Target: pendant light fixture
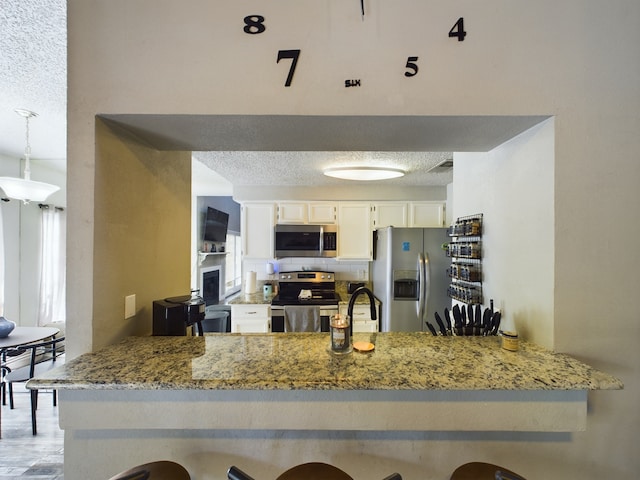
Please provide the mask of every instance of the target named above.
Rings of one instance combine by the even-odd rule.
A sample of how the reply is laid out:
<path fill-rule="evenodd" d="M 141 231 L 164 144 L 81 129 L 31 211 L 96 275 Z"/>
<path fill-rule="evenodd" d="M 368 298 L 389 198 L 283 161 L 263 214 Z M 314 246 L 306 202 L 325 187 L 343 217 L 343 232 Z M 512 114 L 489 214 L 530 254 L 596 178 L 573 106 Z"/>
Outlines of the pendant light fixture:
<path fill-rule="evenodd" d="M 384 167 L 377 167 L 358 166 L 354 167 L 345 167 L 329 168 L 324 170 L 324 175 L 340 179 L 364 181 L 381 180 L 396 178 L 404 176 L 405 172 L 401 169 Z"/>
<path fill-rule="evenodd" d="M 53 193 L 61 188 L 51 184 L 30 180 L 30 162 L 31 150 L 29 142 L 29 119 L 38 115 L 34 112 L 22 109 L 15 109 L 16 113 L 25 118 L 26 124 L 26 137 L 24 178 L 8 177 L 0 177 L 0 187 L 9 198 L 21 200 L 26 204 L 32 201 L 43 201 Z"/>

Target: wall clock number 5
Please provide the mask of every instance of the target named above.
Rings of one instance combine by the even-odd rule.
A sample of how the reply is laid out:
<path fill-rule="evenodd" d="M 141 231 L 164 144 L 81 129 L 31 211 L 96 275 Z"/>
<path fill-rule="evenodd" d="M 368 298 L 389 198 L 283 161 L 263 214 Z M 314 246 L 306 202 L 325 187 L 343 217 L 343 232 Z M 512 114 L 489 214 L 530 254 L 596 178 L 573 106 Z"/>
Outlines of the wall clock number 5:
<path fill-rule="evenodd" d="M 415 62 L 419 61 L 417 56 L 410 56 L 407 60 L 405 67 L 405 68 L 410 71 L 407 71 L 403 74 L 407 77 L 411 77 L 415 76 L 418 72 L 419 69 L 417 64 Z"/>
<path fill-rule="evenodd" d="M 449 37 L 457 38 L 459 42 L 460 41 L 464 41 L 465 37 L 467 33 L 464 29 L 464 18 L 460 17 L 450 30 L 449 33 Z"/>
<path fill-rule="evenodd" d="M 297 49 L 298 50 L 279 50 L 277 57 L 277 63 L 279 63 L 281 59 L 292 59 L 292 61 L 287 78 L 285 83 L 285 87 L 289 87 L 291 85 L 301 50 Z"/>

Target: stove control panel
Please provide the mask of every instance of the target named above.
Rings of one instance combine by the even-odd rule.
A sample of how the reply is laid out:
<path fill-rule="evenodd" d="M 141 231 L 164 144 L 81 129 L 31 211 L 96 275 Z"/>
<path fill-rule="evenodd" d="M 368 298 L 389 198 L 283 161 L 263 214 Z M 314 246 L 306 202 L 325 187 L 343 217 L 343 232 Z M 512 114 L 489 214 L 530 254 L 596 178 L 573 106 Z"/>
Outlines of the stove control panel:
<path fill-rule="evenodd" d="M 285 281 L 305 283 L 312 282 L 331 281 L 335 281 L 335 274 L 332 272 L 322 272 L 303 271 L 299 272 L 281 272 L 279 276 L 279 281 Z"/>

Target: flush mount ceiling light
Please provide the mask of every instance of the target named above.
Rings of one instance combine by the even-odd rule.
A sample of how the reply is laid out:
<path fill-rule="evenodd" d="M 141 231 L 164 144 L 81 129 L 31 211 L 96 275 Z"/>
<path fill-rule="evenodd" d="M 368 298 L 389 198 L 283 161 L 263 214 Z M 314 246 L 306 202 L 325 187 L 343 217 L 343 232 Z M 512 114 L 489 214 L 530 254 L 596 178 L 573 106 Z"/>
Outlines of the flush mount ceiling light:
<path fill-rule="evenodd" d="M 46 183 L 30 180 L 30 162 L 31 150 L 29 142 L 29 119 L 38 115 L 31 111 L 20 109 L 15 109 L 16 113 L 25 118 L 26 124 L 26 140 L 25 157 L 24 178 L 8 177 L 0 177 L 0 187 L 5 193 L 10 198 L 21 200 L 26 204 L 32 201 L 44 201 L 48 196 L 57 191 L 60 187 Z"/>
<path fill-rule="evenodd" d="M 340 179 L 366 181 L 391 179 L 404 176 L 405 172 L 401 169 L 384 167 L 369 167 L 363 166 L 361 167 L 343 167 L 329 168 L 324 170 L 324 175 Z"/>

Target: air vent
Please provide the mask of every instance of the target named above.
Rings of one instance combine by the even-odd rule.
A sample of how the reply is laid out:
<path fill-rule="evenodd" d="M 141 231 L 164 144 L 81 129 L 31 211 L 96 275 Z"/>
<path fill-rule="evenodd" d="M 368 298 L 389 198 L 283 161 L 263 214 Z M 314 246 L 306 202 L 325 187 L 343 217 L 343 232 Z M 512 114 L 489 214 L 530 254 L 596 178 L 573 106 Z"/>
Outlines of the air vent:
<path fill-rule="evenodd" d="M 453 167 L 453 161 L 452 159 L 448 159 L 437 165 L 431 169 L 430 168 L 429 173 L 443 173 L 448 171 L 452 169 Z"/>

